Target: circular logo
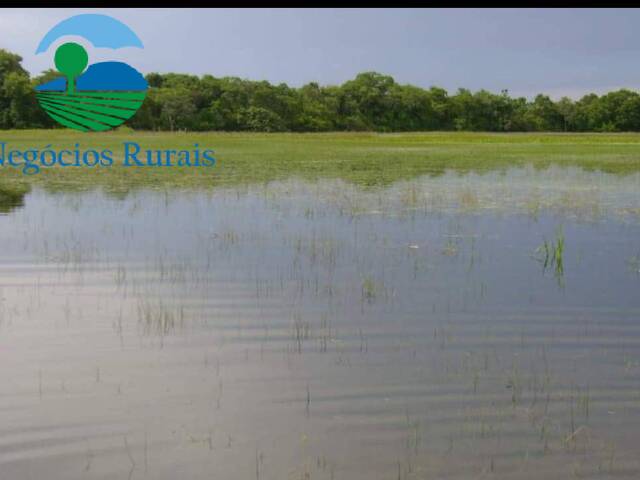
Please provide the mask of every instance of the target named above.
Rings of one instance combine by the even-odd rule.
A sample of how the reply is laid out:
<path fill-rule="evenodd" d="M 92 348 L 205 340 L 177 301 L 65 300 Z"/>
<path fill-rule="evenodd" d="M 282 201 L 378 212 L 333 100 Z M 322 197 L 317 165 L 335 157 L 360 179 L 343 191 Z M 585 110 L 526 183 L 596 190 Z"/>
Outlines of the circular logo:
<path fill-rule="evenodd" d="M 40 105 L 52 119 L 63 126 L 82 131 L 106 131 L 121 125 L 135 114 L 144 101 L 148 87 L 148 83 L 142 74 L 126 63 L 111 61 L 90 64 L 88 53 L 82 45 L 72 42 L 67 42 L 59 46 L 55 52 L 54 63 L 60 77 L 36 87 L 36 96 Z M 109 16 L 94 14 L 85 14 L 68 18 L 51 29 L 39 44 L 36 54 L 46 52 L 53 43 L 65 36 L 81 37 L 94 47 L 116 49 L 127 47 L 143 48 L 142 42 L 130 28 L 121 22 Z"/>

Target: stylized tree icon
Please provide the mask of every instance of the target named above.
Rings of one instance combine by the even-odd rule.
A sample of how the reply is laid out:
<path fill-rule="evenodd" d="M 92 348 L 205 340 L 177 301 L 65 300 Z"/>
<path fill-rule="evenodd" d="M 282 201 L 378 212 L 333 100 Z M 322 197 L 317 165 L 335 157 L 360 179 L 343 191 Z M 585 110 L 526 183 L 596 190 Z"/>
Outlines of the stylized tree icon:
<path fill-rule="evenodd" d="M 83 72 L 87 66 L 88 62 L 88 55 L 86 51 L 81 45 L 74 43 L 65 43 L 56 50 L 54 61 L 57 69 L 67 77 L 67 94 L 72 95 L 75 90 L 75 78 Z"/>

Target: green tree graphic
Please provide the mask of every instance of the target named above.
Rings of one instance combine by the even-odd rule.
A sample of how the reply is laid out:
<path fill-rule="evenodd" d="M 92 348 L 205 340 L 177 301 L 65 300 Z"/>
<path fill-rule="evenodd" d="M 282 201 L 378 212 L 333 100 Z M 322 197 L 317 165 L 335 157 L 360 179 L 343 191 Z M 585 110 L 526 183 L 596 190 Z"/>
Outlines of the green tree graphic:
<path fill-rule="evenodd" d="M 67 77 L 67 93 L 73 96 L 75 89 L 75 78 L 83 72 L 87 66 L 88 62 L 88 55 L 86 51 L 81 45 L 74 43 L 65 43 L 56 50 L 55 57 L 55 63 L 57 70 Z"/>

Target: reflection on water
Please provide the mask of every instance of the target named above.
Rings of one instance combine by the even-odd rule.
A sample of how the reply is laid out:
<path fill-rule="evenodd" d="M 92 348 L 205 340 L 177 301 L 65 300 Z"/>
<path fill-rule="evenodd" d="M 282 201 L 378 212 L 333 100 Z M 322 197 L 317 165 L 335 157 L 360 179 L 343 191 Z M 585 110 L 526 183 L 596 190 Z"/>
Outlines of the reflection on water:
<path fill-rule="evenodd" d="M 15 209 L 22 207 L 24 204 L 24 197 L 29 191 L 28 187 L 19 186 L 19 187 L 4 185 L 0 185 L 0 215 L 9 213 Z"/>
<path fill-rule="evenodd" d="M 254 478 L 259 479 L 565 478 L 575 476 L 637 478 L 640 468 L 638 455 L 640 400 L 640 296 L 640 176 L 617 177 L 576 170 L 517 170 L 503 174 L 427 177 L 366 191 L 335 180 L 308 184 L 296 180 L 213 192 L 139 192 L 117 200 L 98 192 L 79 194 L 30 192 L 22 207 L 0 218 L 1 263 L 0 304 L 0 478 Z"/>

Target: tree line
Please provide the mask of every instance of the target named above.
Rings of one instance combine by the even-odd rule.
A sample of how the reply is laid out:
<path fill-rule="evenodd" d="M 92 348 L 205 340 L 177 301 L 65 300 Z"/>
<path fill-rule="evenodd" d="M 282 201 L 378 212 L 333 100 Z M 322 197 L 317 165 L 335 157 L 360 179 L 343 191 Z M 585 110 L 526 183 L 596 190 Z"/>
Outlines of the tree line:
<path fill-rule="evenodd" d="M 482 90 L 474 92 L 462 88 L 450 95 L 446 90 L 438 87 L 425 88 L 399 84 L 390 76 L 374 72 L 365 72 L 338 86 L 323 86 L 313 82 L 296 89 L 283 83 L 274 85 L 266 81 L 254 81 L 231 77 L 198 76 L 173 73 L 151 73 L 145 76 L 150 86 L 147 98 L 139 111 L 127 124 L 134 129 L 162 131 L 186 130 L 191 131 L 320 132 L 325 131 L 370 131 L 389 132 L 412 131 L 481 131 L 504 132 L 544 131 L 559 132 L 597 132 L 640 131 L 640 94 L 623 88 L 600 96 L 592 93 L 575 100 L 565 97 L 555 101 L 542 93 L 531 100 L 522 97 L 512 98 L 506 89 L 498 94 Z M 38 106 L 33 87 L 61 76 L 57 71 L 49 70 L 33 78 L 21 65 L 22 57 L 0 49 L 0 129 L 57 128 L 57 124 Z"/>

